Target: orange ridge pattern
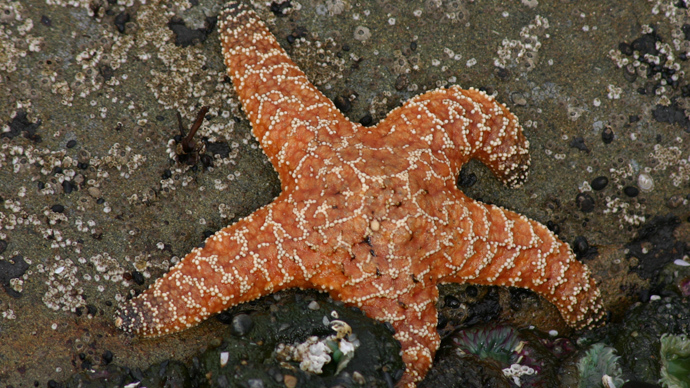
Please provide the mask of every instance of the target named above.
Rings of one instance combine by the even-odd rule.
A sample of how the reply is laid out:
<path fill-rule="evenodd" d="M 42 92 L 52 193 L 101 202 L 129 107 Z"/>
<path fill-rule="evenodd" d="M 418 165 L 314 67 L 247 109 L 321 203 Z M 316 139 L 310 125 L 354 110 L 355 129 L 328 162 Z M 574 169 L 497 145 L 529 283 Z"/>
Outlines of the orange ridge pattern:
<path fill-rule="evenodd" d="M 517 118 L 504 106 L 479 90 L 454 87 L 435 90 L 416 97 L 394 110 L 376 126 L 367 128 L 346 119 L 307 79 L 304 73 L 293 63 L 258 16 L 248 6 L 232 1 L 218 18 L 225 63 L 257 139 L 280 176 L 283 192 L 270 204 L 208 238 L 203 248 L 196 248 L 142 294 L 123 305 L 115 321 L 122 330 L 146 336 L 164 335 L 186 329 L 225 309 L 286 288 L 311 288 L 327 292 L 334 298 L 359 307 L 369 316 L 392 325 L 401 344 L 406 370 L 397 387 L 413 388 L 428 372 L 440 342 L 437 330 L 437 284 L 453 282 L 521 287 L 537 292 L 556 306 L 568 325 L 585 328 L 603 315 L 600 293 L 587 267 L 576 260 L 571 250 L 543 225 L 511 211 L 469 199 L 455 185 L 461 166 L 473 157 L 483 162 L 508 186 L 517 187 L 526 179 L 529 163 L 528 144 Z"/>

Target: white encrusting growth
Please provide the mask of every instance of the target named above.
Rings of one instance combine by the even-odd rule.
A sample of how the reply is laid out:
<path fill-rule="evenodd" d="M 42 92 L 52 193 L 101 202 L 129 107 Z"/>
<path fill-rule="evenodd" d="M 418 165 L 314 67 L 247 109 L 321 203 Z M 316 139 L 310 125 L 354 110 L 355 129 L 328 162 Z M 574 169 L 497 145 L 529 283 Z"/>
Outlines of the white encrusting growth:
<path fill-rule="evenodd" d="M 202 249 L 195 249 L 150 289 L 127 304 L 116 319 L 119 327 L 145 335 L 159 335 L 185 329 L 224 309 L 288 287 L 314 288 L 329 292 L 335 298 L 360 307 L 368 315 L 394 326 L 407 368 L 399 386 L 412 387 L 427 373 L 440 342 L 437 330 L 437 283 L 465 282 L 523 287 L 534 290 L 556 305 L 567 322 L 574 326 L 586 326 L 602 315 L 599 293 L 586 267 L 577 261 L 569 248 L 542 225 L 508 210 L 470 200 L 454 186 L 461 166 L 472 157 L 484 162 L 506 185 L 515 187 L 525 181 L 529 164 L 528 145 L 517 119 L 507 108 L 479 90 L 453 87 L 422 94 L 395 109 L 376 127 L 366 128 L 350 122 L 315 88 L 285 54 L 267 28 L 247 6 L 232 2 L 218 19 L 225 62 L 254 133 L 279 174 L 283 191 L 275 201 L 209 238 Z"/>

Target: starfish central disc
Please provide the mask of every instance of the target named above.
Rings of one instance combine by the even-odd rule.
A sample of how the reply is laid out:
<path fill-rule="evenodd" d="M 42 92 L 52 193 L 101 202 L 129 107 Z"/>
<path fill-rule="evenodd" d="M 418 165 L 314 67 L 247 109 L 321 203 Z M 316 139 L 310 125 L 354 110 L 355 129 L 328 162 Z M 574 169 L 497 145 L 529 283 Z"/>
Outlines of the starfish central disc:
<path fill-rule="evenodd" d="M 528 144 L 516 117 L 503 105 L 478 90 L 453 87 L 429 92 L 414 98 L 392 112 L 375 127 L 367 128 L 346 119 L 289 58 L 263 23 L 247 6 L 232 2 L 218 17 L 224 61 L 257 139 L 280 176 L 283 192 L 270 204 L 210 237 L 202 248 L 195 249 L 144 293 L 125 304 L 115 322 L 124 330 L 148 336 L 163 335 L 188 328 L 229 307 L 290 287 L 311 288 L 327 291 L 335 299 L 360 307 L 368 316 L 392 324 L 401 343 L 406 370 L 398 387 L 414 387 L 429 369 L 439 344 L 436 306 L 438 284 L 453 282 L 522 287 L 535 291 L 555 305 L 568 324 L 581 328 L 602 317 L 600 294 L 586 266 L 577 261 L 567 245 L 556 238 L 545 226 L 500 207 L 480 203 L 468 198 L 454 185 L 461 166 L 471 158 L 481 160 L 504 183 L 515 188 L 525 180 L 529 163 Z"/>

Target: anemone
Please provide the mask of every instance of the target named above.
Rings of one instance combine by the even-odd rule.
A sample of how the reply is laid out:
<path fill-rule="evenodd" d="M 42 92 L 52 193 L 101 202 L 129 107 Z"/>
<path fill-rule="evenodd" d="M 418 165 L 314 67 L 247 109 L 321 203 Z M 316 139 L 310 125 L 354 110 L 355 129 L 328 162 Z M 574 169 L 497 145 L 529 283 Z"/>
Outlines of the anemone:
<path fill-rule="evenodd" d="M 456 334 L 453 339 L 458 348 L 464 353 L 471 353 L 483 359 L 490 358 L 509 365 L 515 362 L 512 358 L 519 351 L 523 344 L 517 331 L 511 327 L 497 326 L 488 328 L 483 327 L 467 329 Z"/>
<path fill-rule="evenodd" d="M 661 336 L 661 347 L 660 351 L 661 367 L 661 377 L 660 382 L 664 387 L 675 388 L 690 388 L 690 340 L 685 334 L 679 335 L 671 335 L 665 334 Z"/>
<path fill-rule="evenodd" d="M 591 346 L 590 348 L 578 363 L 578 369 L 580 377 L 579 381 L 578 388 L 594 388 L 603 387 L 602 378 L 605 375 L 610 376 L 616 386 L 621 386 L 624 382 L 621 376 L 622 374 L 621 368 L 618 363 L 620 357 L 614 354 L 615 349 L 602 343 L 598 343 Z"/>

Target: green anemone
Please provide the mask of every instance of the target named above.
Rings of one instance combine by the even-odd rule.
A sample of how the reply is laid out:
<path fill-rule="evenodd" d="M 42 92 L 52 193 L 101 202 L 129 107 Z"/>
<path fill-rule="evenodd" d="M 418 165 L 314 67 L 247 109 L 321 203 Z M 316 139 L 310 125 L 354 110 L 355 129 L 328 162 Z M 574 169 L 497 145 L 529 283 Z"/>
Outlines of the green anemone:
<path fill-rule="evenodd" d="M 619 356 L 614 354 L 615 349 L 602 343 L 598 343 L 591 346 L 590 348 L 578 363 L 578 369 L 580 377 L 578 388 L 586 388 L 603 387 L 602 378 L 605 374 L 611 377 L 616 386 L 620 386 L 625 382 L 621 379 L 622 371 L 618 363 Z"/>
<path fill-rule="evenodd" d="M 454 337 L 454 341 L 458 348 L 465 353 L 470 353 L 480 357 L 481 359 L 490 358 L 509 365 L 515 362 L 514 357 L 524 344 L 520 340 L 518 333 L 514 328 L 498 326 L 496 327 L 481 327 L 464 330 L 458 333 Z"/>
<path fill-rule="evenodd" d="M 685 334 L 679 335 L 671 335 L 665 334 L 661 336 L 661 343 L 660 356 L 662 365 L 661 370 L 661 377 L 660 381 L 664 387 L 675 388 L 690 388 L 690 340 Z"/>

